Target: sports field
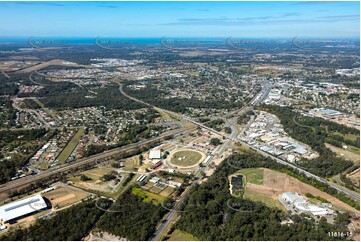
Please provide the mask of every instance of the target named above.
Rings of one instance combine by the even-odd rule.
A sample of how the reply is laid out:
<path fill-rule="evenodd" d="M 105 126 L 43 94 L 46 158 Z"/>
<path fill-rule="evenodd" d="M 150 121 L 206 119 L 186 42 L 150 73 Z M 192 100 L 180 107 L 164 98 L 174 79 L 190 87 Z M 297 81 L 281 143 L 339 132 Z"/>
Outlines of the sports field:
<path fill-rule="evenodd" d="M 201 161 L 202 157 L 202 153 L 198 152 L 199 151 L 187 150 L 179 150 L 181 151 L 177 151 L 171 154 L 171 158 L 170 160 L 173 165 L 184 167 L 193 166 L 197 164 Z"/>

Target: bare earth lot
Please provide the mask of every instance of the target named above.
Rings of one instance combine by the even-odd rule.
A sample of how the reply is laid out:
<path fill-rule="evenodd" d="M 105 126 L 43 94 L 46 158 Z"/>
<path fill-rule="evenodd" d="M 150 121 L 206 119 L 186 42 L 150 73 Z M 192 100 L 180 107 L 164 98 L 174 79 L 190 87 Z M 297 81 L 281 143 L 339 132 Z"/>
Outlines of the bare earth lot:
<path fill-rule="evenodd" d="M 68 206 L 77 202 L 80 201 L 88 196 L 89 195 L 80 191 L 73 190 L 69 188 L 62 187 L 46 193 L 43 196 L 50 200 L 51 204 L 52 202 L 53 207 L 57 206 L 57 208 L 62 208 Z"/>
<path fill-rule="evenodd" d="M 360 160 L 360 155 L 351 151 L 350 151 L 346 149 L 339 148 L 335 146 L 331 145 L 327 143 L 326 142 L 326 147 L 330 149 L 330 150 L 334 152 L 339 156 L 341 156 L 341 154 L 343 154 L 343 158 L 350 160 L 356 163 L 358 163 Z"/>
<path fill-rule="evenodd" d="M 347 177 L 352 180 L 353 183 L 359 186 L 360 184 L 360 168 L 359 168 L 354 171 L 348 174 Z"/>
<path fill-rule="evenodd" d="M 276 200 L 278 200 L 279 195 L 284 192 L 291 191 L 303 195 L 306 193 L 310 193 L 315 196 L 319 196 L 327 200 L 332 203 L 334 207 L 354 213 L 359 214 L 359 211 L 354 208 L 335 198 L 330 195 L 315 188 L 298 180 L 283 173 L 264 168 L 262 168 L 264 171 L 263 185 L 260 185 L 248 183 L 246 184 L 246 188 L 256 192 L 262 194 L 269 196 Z"/>

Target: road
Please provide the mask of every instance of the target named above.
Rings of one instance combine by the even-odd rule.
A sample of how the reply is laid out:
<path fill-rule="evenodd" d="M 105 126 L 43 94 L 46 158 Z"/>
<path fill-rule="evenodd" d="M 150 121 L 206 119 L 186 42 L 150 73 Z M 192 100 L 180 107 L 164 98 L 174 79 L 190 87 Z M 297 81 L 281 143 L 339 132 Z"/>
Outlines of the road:
<path fill-rule="evenodd" d="M 161 238 L 159 238 L 163 233 L 170 223 L 175 215 L 177 214 L 177 208 L 179 208 L 187 196 L 188 196 L 189 192 L 194 185 L 197 184 L 198 184 L 199 180 L 197 180 L 193 182 L 190 187 L 187 188 L 183 193 L 181 197 L 176 203 L 174 207 L 168 214 L 161 224 L 153 235 L 153 237 L 149 240 L 154 241 L 160 241 Z"/>
<path fill-rule="evenodd" d="M 231 124 L 232 134 L 227 136 L 224 134 L 215 130 L 184 115 L 181 115 L 171 111 L 160 109 L 165 112 L 171 113 L 174 115 L 179 116 L 188 121 L 196 125 L 206 129 L 216 134 L 243 145 L 248 147 L 254 150 L 258 153 L 264 156 L 272 159 L 281 164 L 296 170 L 304 174 L 309 177 L 313 178 L 321 182 L 326 184 L 340 192 L 343 193 L 352 199 L 359 202 L 360 200 L 360 195 L 350 190 L 338 185 L 328 181 L 327 180 L 313 174 L 296 166 L 265 152 L 255 148 L 242 141 L 238 137 L 238 128 L 234 127 L 236 122 L 235 123 L 236 118 L 232 118 L 226 123 Z M 260 93 L 256 95 L 256 96 L 251 102 L 252 106 L 255 107 L 265 100 L 268 96 L 269 93 L 272 88 L 272 84 L 265 84 Z M 119 84 L 121 93 L 131 99 L 135 101 L 140 102 L 146 105 L 151 107 L 161 109 L 154 106 L 136 98 L 130 96 L 124 92 L 122 88 L 122 84 Z M 247 108 L 247 104 L 246 106 L 239 111 L 239 112 Z"/>
<path fill-rule="evenodd" d="M 266 157 L 270 158 L 283 165 L 287 166 L 304 174 L 308 177 L 313 178 L 334 188 L 338 191 L 343 193 L 351 198 L 356 201 L 360 201 L 360 195 L 350 190 L 338 185 L 328 181 L 324 179 L 298 167 L 270 154 L 256 148 L 242 141 L 236 136 L 236 138 L 232 138 L 233 141 L 237 143 L 241 143 L 241 144 L 254 150 L 258 153 Z"/>
<path fill-rule="evenodd" d="M 155 137 L 145 140 L 140 141 L 140 142 L 113 149 L 79 160 L 69 164 L 69 163 L 52 168 L 38 174 L 21 178 L 7 183 L 0 186 L 0 194 L 8 193 L 12 192 L 36 182 L 42 180 L 51 176 L 55 174 L 59 174 L 75 168 L 77 168 L 89 163 L 96 162 L 102 159 L 110 157 L 120 152 L 126 152 L 138 148 L 156 141 L 160 141 L 167 137 L 188 132 L 194 129 L 194 126 L 189 128 L 183 128 L 167 132 L 159 136 Z"/>
<path fill-rule="evenodd" d="M 327 180 L 313 174 L 296 166 L 265 152 L 255 148 L 242 141 L 238 137 L 238 128 L 234 127 L 236 122 L 235 123 L 236 118 L 232 118 L 226 123 L 231 124 L 232 134 L 228 136 L 211 128 L 188 117 L 166 110 L 162 109 L 162 111 L 174 114 L 175 115 L 180 116 L 184 119 L 196 125 L 206 129 L 216 134 L 243 145 L 253 149 L 258 153 L 266 157 L 268 157 L 283 165 L 287 166 L 300 172 L 307 176 L 315 179 L 326 184 L 340 192 L 343 193 L 352 199 L 359 202 L 360 200 L 360 195 L 352 191 L 341 186 L 328 181 Z M 255 107 L 266 99 L 272 87 L 272 84 L 266 84 L 259 95 L 256 95 L 255 99 L 252 100 L 253 107 Z M 122 94 L 134 100 L 154 108 L 158 108 L 135 98 L 129 96 L 122 90 L 122 86 L 120 86 L 120 91 L 121 89 Z"/>

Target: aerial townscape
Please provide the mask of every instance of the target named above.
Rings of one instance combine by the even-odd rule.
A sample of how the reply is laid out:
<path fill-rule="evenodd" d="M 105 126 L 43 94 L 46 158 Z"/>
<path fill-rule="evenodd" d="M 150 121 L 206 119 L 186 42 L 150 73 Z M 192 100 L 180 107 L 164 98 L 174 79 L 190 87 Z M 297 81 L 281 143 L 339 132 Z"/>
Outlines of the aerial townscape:
<path fill-rule="evenodd" d="M 27 2 L 0 2 L 0 74 L 0 241 L 194 241 L 198 240 L 215 241 L 293 241 L 360 240 L 360 36 L 359 2 L 266 2 Z M 296 34 L 305 31 L 304 37 Z"/>

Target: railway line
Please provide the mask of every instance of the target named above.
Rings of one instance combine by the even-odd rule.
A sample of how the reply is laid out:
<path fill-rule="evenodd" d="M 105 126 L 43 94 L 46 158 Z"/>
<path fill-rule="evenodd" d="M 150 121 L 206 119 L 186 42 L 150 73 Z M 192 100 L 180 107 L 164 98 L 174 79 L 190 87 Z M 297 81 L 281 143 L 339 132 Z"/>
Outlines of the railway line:
<path fill-rule="evenodd" d="M 116 148 L 82 159 L 77 161 L 70 164 L 66 164 L 56 167 L 50 169 L 41 173 L 34 175 L 28 176 L 12 181 L 0 186 L 0 194 L 8 193 L 12 192 L 49 177 L 53 175 L 60 174 L 87 164 L 101 160 L 112 156 L 120 152 L 127 152 L 132 150 L 154 142 L 160 141 L 168 137 L 190 131 L 196 128 L 192 127 L 183 128 L 167 132 L 159 136 L 155 137 L 145 140 L 140 141 L 137 143 L 127 145 L 122 147 Z"/>
<path fill-rule="evenodd" d="M 174 112 L 167 110 L 162 109 L 162 111 L 170 113 L 180 116 L 184 120 L 185 120 L 210 131 L 225 138 L 253 149 L 258 153 L 264 156 L 272 159 L 279 163 L 289 167 L 302 173 L 309 177 L 313 178 L 321 182 L 326 184 L 340 192 L 344 194 L 355 201 L 360 201 L 360 195 L 346 188 L 328 181 L 322 178 L 307 171 L 280 159 L 270 154 L 257 149 L 255 149 L 246 143 L 241 141 L 238 137 L 238 131 L 234 134 L 230 135 L 226 135 L 213 129 L 202 123 L 196 121 L 184 115 L 178 114 Z M 272 85 L 266 84 L 263 88 L 260 93 L 255 96 L 251 101 L 251 108 L 255 108 L 267 98 L 272 87 Z M 154 108 L 159 108 L 145 102 L 136 98 L 130 96 L 122 90 L 122 84 L 120 84 L 120 92 L 124 95 L 133 100 L 144 104 Z M 237 111 L 240 112 L 250 106 L 246 106 Z M 235 121 L 234 119 L 231 123 L 234 125 Z M 232 127 L 232 131 L 237 129 Z"/>

